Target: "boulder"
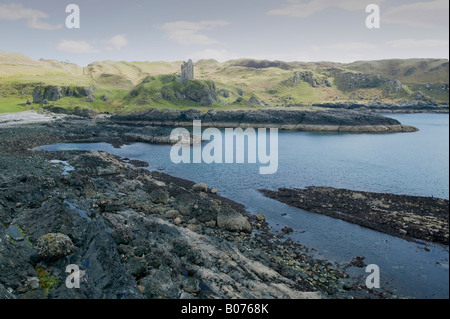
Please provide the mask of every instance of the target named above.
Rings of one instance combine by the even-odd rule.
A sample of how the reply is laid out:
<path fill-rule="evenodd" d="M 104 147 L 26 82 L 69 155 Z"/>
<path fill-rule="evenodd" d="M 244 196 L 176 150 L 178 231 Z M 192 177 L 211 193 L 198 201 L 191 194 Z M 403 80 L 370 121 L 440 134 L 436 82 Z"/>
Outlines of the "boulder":
<path fill-rule="evenodd" d="M 44 97 L 44 89 L 40 86 L 36 86 L 32 94 L 33 99 L 33 103 L 39 104 L 43 102 L 45 98 Z"/>
<path fill-rule="evenodd" d="M 253 106 L 264 106 L 264 103 L 260 102 L 256 97 L 257 96 L 251 96 L 251 97 L 248 102 L 248 105 Z"/>
<path fill-rule="evenodd" d="M 86 102 L 90 103 L 95 102 L 96 98 L 94 94 L 89 95 L 86 99 Z"/>
<path fill-rule="evenodd" d="M 217 226 L 232 232 L 251 232 L 251 226 L 247 218 L 241 214 L 231 209 L 222 209 L 219 213 L 217 217 Z"/>
<path fill-rule="evenodd" d="M 57 233 L 50 233 L 39 237 L 37 245 L 37 253 L 39 258 L 45 261 L 55 261 L 73 253 L 75 251 L 75 247 L 69 237 L 63 234 Z"/>
<path fill-rule="evenodd" d="M 229 91 L 224 89 L 222 89 L 217 93 L 220 95 L 225 98 L 229 98 L 231 96 Z"/>
<path fill-rule="evenodd" d="M 98 114 L 96 111 L 89 108 L 81 108 L 77 106 L 78 107 L 75 107 L 73 111 L 73 115 L 74 115 L 87 118 L 93 118 L 97 116 Z"/>
<path fill-rule="evenodd" d="M 207 192 L 208 190 L 208 186 L 204 183 L 197 183 L 199 184 L 195 184 L 192 188 L 194 191 L 198 191 L 201 192 L 199 191 Z"/>

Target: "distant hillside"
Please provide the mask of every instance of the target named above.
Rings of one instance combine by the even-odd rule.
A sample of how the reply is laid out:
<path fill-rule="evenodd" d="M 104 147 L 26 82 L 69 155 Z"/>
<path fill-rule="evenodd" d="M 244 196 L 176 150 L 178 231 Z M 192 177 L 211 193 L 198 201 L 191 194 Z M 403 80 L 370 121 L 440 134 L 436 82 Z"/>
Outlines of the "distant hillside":
<path fill-rule="evenodd" d="M 232 60 L 222 63 L 212 60 L 202 60 L 195 63 L 195 82 L 188 85 L 188 89 L 177 86 L 176 77 L 180 71 L 181 62 L 126 62 L 106 61 L 94 62 L 84 68 L 70 63 L 47 60 L 36 61 L 24 55 L 0 51 L 0 112 L 9 112 L 42 107 L 38 104 L 26 105 L 27 100 L 33 101 L 33 92 L 36 87 L 54 86 L 64 88 L 57 98 L 52 98 L 49 104 L 68 109 L 78 106 L 94 108 L 102 112 L 129 112 L 153 107 L 162 108 L 215 107 L 226 108 L 271 107 L 309 107 L 318 103 L 350 103 L 354 101 L 360 103 L 393 103 L 409 101 L 417 101 L 423 104 L 438 105 L 449 105 L 449 60 L 425 59 L 393 60 L 355 62 L 348 64 L 325 62 L 308 63 L 300 62 L 262 61 L 247 59 Z M 70 92 L 81 92 L 87 86 L 95 91 L 89 96 L 73 96 Z M 205 93 L 208 98 L 198 97 Z M 200 88 L 194 93 L 191 88 Z"/>

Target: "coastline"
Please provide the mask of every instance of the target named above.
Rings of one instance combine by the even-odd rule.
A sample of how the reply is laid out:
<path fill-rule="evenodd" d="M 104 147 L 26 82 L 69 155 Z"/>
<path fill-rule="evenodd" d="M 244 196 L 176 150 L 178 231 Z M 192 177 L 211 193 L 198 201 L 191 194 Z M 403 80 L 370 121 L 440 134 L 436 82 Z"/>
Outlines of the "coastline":
<path fill-rule="evenodd" d="M 67 119 L 44 123 L 0 127 L 0 167 L 3 173 L 0 177 L 0 218 L 4 227 L 0 227 L 0 244 L 6 273 L 0 274 L 0 298 L 47 299 L 98 298 L 115 299 L 119 295 L 125 298 L 163 298 L 167 299 L 188 298 L 210 299 L 287 298 L 299 299 L 336 298 L 392 298 L 393 294 L 388 291 L 369 291 L 359 279 L 347 275 L 345 266 L 312 257 L 310 249 L 292 241 L 283 234 L 273 234 L 263 216 L 250 216 L 241 205 L 218 195 L 205 185 L 199 185 L 158 172 L 153 172 L 133 166 L 146 166 L 145 163 L 134 162 L 101 152 L 59 152 L 31 151 L 35 147 L 46 144 L 83 141 L 116 143 L 117 146 L 133 141 L 133 134 L 125 136 L 126 129 L 119 126 L 106 127 L 86 119 Z M 46 259 L 39 251 L 51 251 L 50 247 L 42 246 L 39 239 L 50 233 L 64 233 L 74 245 L 70 254 L 54 259 Z M 68 263 L 81 266 L 84 283 L 82 290 L 69 290 L 64 287 L 64 270 Z M 31 282 L 41 283 L 38 287 Z"/>

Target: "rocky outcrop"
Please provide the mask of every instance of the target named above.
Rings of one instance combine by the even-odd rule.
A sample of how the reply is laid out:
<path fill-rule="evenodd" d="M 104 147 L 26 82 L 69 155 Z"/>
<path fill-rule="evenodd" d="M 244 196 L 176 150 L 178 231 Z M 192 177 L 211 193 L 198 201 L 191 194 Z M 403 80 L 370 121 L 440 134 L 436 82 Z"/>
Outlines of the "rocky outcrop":
<path fill-rule="evenodd" d="M 256 96 L 252 95 L 247 103 L 250 106 L 256 107 L 261 106 L 265 106 L 265 103 L 261 102 Z"/>
<path fill-rule="evenodd" d="M 374 102 L 358 102 L 350 101 L 326 103 L 319 103 L 313 104 L 313 106 L 322 108 L 352 110 L 373 111 L 383 113 L 389 113 L 393 112 L 400 113 L 423 112 L 432 113 L 449 113 L 449 106 L 440 106 L 434 101 L 426 98 L 421 100 L 402 100 L 394 103 L 390 102 L 382 102 L 378 101 Z"/>
<path fill-rule="evenodd" d="M 290 205 L 304 210 L 337 218 L 398 237 L 409 239 L 417 239 L 435 242 L 445 245 L 449 245 L 449 201 L 443 199 L 411 196 L 373 193 L 323 187 L 311 187 L 304 189 L 286 189 L 282 188 L 277 191 L 261 190 L 264 195 Z"/>
<path fill-rule="evenodd" d="M 301 81 L 308 83 L 311 87 L 318 88 L 316 87 L 323 86 L 330 87 L 332 86 L 331 82 L 329 78 L 325 76 L 317 75 L 310 71 L 306 71 L 302 72 L 296 72 L 293 77 L 289 79 L 282 82 L 281 85 L 291 87 L 295 87 L 299 85 Z"/>
<path fill-rule="evenodd" d="M 33 103 L 40 104 L 44 102 L 45 100 L 50 101 L 58 101 L 62 98 L 67 96 L 68 97 L 88 97 L 93 96 L 96 89 L 95 87 L 69 87 L 47 86 L 36 86 L 33 91 L 32 95 L 33 99 Z"/>
<path fill-rule="evenodd" d="M 364 113 L 352 111 L 327 110 L 321 111 L 298 111 L 276 110 L 271 109 L 251 111 L 217 111 L 211 110 L 203 114 L 197 110 L 182 111 L 174 110 L 160 110 L 152 109 L 147 111 L 139 113 L 123 115 L 115 115 L 111 117 L 111 121 L 120 124 L 155 125 L 192 127 L 192 120 L 201 120 L 204 127 L 237 127 L 246 128 L 250 127 L 257 128 L 276 128 L 289 130 L 320 131 L 361 132 L 407 132 L 416 131 L 414 127 L 404 126 L 396 120 L 376 114 Z"/>
<path fill-rule="evenodd" d="M 193 80 L 189 81 L 182 87 L 181 92 L 184 98 L 191 101 L 198 103 L 203 106 L 210 106 L 214 104 L 217 100 L 217 96 L 216 89 L 214 82 L 210 81 L 197 81 Z"/>
<path fill-rule="evenodd" d="M 344 91 L 358 89 L 362 89 L 379 88 L 385 86 L 388 91 L 396 93 L 403 89 L 403 84 L 398 80 L 391 78 L 387 78 L 380 75 L 374 74 L 357 73 L 345 72 L 339 72 L 335 74 L 335 83 L 337 84 L 338 88 Z"/>

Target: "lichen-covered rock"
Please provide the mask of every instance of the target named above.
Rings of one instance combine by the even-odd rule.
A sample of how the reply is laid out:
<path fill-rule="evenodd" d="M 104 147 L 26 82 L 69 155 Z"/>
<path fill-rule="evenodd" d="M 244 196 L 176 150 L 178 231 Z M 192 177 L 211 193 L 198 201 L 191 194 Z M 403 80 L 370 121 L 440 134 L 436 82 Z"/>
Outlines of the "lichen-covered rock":
<path fill-rule="evenodd" d="M 55 261 L 61 258 L 71 254 L 75 251 L 75 247 L 69 237 L 63 234 L 57 233 L 50 233 L 40 237 L 38 240 L 37 247 L 36 247 L 38 255 L 42 260 L 49 261 Z"/>
<path fill-rule="evenodd" d="M 251 232 L 251 226 L 247 218 L 241 214 L 233 210 L 224 208 L 220 211 L 217 217 L 217 224 L 219 228 L 222 228 L 232 232 Z"/>

